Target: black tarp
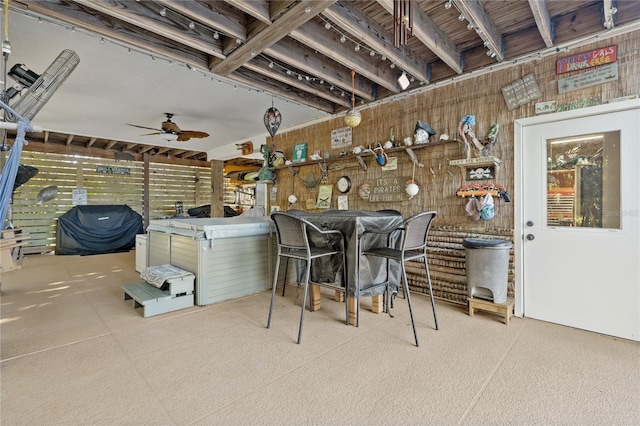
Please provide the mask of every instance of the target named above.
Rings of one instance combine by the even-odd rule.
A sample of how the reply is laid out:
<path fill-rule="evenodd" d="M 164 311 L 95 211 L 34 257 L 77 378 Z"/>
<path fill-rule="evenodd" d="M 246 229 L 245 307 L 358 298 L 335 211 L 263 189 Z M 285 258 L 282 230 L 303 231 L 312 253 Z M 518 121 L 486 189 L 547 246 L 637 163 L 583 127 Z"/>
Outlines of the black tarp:
<path fill-rule="evenodd" d="M 126 205 L 85 205 L 74 207 L 58 219 L 56 237 L 56 255 L 81 255 L 100 254 L 127 251 L 135 247 L 136 234 L 144 233 L 142 216 Z"/>
<path fill-rule="evenodd" d="M 28 181 L 38 173 L 39 169 L 35 167 L 19 164 L 18 170 L 14 184 L 13 189 L 14 190 Z"/>

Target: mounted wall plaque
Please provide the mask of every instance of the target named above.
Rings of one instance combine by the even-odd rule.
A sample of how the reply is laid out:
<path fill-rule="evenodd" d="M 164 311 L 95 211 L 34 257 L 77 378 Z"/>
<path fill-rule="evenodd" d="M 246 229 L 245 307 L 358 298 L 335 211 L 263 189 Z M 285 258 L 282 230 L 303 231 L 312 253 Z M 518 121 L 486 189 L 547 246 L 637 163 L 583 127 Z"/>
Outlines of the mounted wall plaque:
<path fill-rule="evenodd" d="M 602 66 L 598 68 L 564 78 L 558 79 L 558 92 L 561 94 L 601 84 L 616 81 L 619 79 L 617 61 L 608 65 Z"/>
<path fill-rule="evenodd" d="M 505 86 L 501 89 L 506 103 L 509 110 L 511 110 L 519 106 L 521 106 L 541 97 L 541 93 L 533 74 L 528 74 L 521 79 L 515 80 L 510 84 Z"/>
<path fill-rule="evenodd" d="M 405 191 L 406 185 L 413 179 L 409 176 L 403 176 L 399 177 L 381 178 L 365 182 L 359 187 L 358 194 L 361 199 L 373 202 L 395 202 L 408 200 L 409 198 Z"/>

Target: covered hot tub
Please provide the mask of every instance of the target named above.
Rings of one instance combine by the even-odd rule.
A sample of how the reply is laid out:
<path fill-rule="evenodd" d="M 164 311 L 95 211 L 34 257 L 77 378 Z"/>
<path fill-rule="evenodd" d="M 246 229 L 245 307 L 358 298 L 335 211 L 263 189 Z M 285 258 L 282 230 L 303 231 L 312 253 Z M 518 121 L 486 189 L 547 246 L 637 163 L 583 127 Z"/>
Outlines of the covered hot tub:
<path fill-rule="evenodd" d="M 271 287 L 276 250 L 276 238 L 274 225 L 269 217 L 238 217 L 224 218 L 195 218 L 152 220 L 147 228 L 147 236 L 148 266 L 171 264 L 195 274 L 195 304 L 206 305 L 266 290 Z"/>

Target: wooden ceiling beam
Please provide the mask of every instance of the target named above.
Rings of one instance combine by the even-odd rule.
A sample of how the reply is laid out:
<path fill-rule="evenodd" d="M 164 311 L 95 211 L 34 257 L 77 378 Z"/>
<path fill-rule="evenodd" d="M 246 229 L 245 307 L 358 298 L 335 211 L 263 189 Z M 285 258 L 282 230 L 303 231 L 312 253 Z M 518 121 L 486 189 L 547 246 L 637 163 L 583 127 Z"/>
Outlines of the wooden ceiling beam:
<path fill-rule="evenodd" d="M 309 94 L 308 92 L 303 92 L 288 84 L 282 84 L 243 67 L 235 71 L 230 77 L 246 86 L 253 87 L 289 100 L 293 102 L 332 114 L 337 112 L 333 103 Z"/>
<path fill-rule="evenodd" d="M 354 5 L 349 2 L 339 2 L 326 9 L 322 14 L 351 35 L 357 40 L 367 44 L 372 49 L 382 55 L 384 55 L 401 69 L 412 75 L 418 80 L 428 84 L 427 71 L 427 62 L 405 48 L 400 50 L 394 46 L 393 35 L 388 33 L 382 26 L 377 24 L 370 19 L 360 10 Z"/>
<path fill-rule="evenodd" d="M 230 7 L 220 1 L 202 3 L 194 1 L 174 0 L 156 0 L 156 2 L 179 13 L 195 22 L 198 22 L 206 26 L 217 30 L 224 35 L 245 40 L 247 37 L 247 32 L 245 24 L 245 18 L 243 14 L 240 10 Z"/>
<path fill-rule="evenodd" d="M 184 45 L 201 51 L 213 56 L 224 58 L 221 42 L 213 37 L 213 31 L 208 30 L 201 32 L 202 28 L 189 29 L 188 22 L 180 22 L 173 16 L 164 17 L 160 15 L 160 6 L 150 2 L 140 2 L 120 0 L 112 0 L 108 2 L 97 0 L 74 0 L 78 3 L 158 35 L 170 38 Z M 154 11 L 153 6 L 159 9 Z"/>
<path fill-rule="evenodd" d="M 147 35 L 143 37 L 136 26 L 119 20 L 111 16 L 102 14 L 94 10 L 75 3 L 65 2 L 61 0 L 49 0 L 47 1 L 38 1 L 26 3 L 27 9 L 36 13 L 42 14 L 86 30 L 101 36 L 106 37 L 141 50 L 178 62 L 186 63 L 204 70 L 208 70 L 208 56 L 167 39 L 154 38 Z"/>
<path fill-rule="evenodd" d="M 399 93 L 397 81 L 397 76 L 389 69 L 388 64 L 382 66 L 373 62 L 373 58 L 369 56 L 354 54 L 353 47 L 339 42 L 338 34 L 333 31 L 328 31 L 321 23 L 314 21 L 310 21 L 291 32 L 290 36 L 294 39 L 302 43 L 321 54 L 354 71 L 359 75 L 364 77 L 394 93 Z"/>
<path fill-rule="evenodd" d="M 154 147 L 153 145 L 140 145 L 140 149 L 139 147 L 136 152 L 139 154 L 142 154 L 151 150 L 155 148 Z"/>
<path fill-rule="evenodd" d="M 546 0 L 529 0 L 529 4 L 541 36 L 547 48 L 553 46 L 554 30 L 546 3 Z"/>
<path fill-rule="evenodd" d="M 435 24 L 431 18 L 427 15 L 418 7 L 413 7 L 413 25 L 412 34 L 418 39 L 446 64 L 458 74 L 462 74 L 463 70 L 463 63 L 462 56 L 451 39 Z M 393 15 L 393 0 L 376 0 L 389 14 Z"/>
<path fill-rule="evenodd" d="M 254 0 L 250 1 L 242 0 L 224 0 L 229 4 L 234 7 L 251 16 L 256 19 L 269 25 L 272 23 L 271 18 L 269 7 L 270 1 L 268 0 Z"/>
<path fill-rule="evenodd" d="M 311 19 L 327 7 L 334 3 L 337 0 L 309 0 L 305 2 L 298 2 L 294 4 L 271 25 L 261 23 L 253 30 L 249 34 L 246 42 L 233 51 L 227 58 L 214 66 L 211 71 L 217 75 L 227 76 L 267 48 L 285 37 L 294 29 Z"/>
<path fill-rule="evenodd" d="M 341 88 L 350 93 L 352 92 L 351 69 L 344 66 L 338 62 L 330 61 L 317 54 L 311 49 L 289 38 L 283 40 L 267 49 L 265 53 L 279 61 L 285 63 L 310 75 L 322 78 L 327 82 Z M 355 80 L 355 92 L 356 96 L 370 101 L 374 99 L 370 81 L 358 75 Z"/>
<path fill-rule="evenodd" d="M 502 38 L 502 35 L 490 17 L 485 11 L 481 3 L 477 0 L 453 0 L 455 6 L 465 18 L 475 24 L 475 30 L 478 35 L 487 45 L 486 47 L 496 54 L 495 59 L 503 62 L 505 55 Z"/>
<path fill-rule="evenodd" d="M 265 58 L 259 57 L 244 65 L 245 68 L 261 74 L 278 81 L 298 88 L 319 97 L 344 106 L 348 108 L 351 106 L 350 100 L 340 96 L 328 90 L 329 83 L 320 84 L 319 82 L 309 82 L 305 79 L 299 80 L 269 67 L 269 61 Z"/>
<path fill-rule="evenodd" d="M 165 153 L 171 150 L 171 148 L 167 147 L 159 147 L 156 151 L 156 155 L 160 155 Z"/>

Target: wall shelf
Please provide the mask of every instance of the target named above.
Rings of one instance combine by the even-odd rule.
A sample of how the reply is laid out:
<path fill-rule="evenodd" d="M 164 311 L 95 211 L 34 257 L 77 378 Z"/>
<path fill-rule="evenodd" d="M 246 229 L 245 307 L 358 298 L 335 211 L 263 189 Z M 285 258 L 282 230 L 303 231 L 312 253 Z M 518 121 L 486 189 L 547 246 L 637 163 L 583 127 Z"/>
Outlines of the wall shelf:
<path fill-rule="evenodd" d="M 499 167 L 502 161 L 496 157 L 492 156 L 485 157 L 479 157 L 466 159 L 450 160 L 449 165 L 456 165 L 462 168 L 477 166 L 489 166 L 493 165 Z"/>
<path fill-rule="evenodd" d="M 276 170 L 287 169 L 291 170 L 295 167 L 314 165 L 320 163 L 329 164 L 337 162 L 353 160 L 358 161 L 363 170 L 367 171 L 367 166 L 364 160 L 369 157 L 375 158 L 375 153 L 369 152 L 365 152 L 360 154 L 350 154 L 334 157 L 327 159 L 311 160 L 283 165 L 276 168 Z M 439 146 L 452 143 L 458 143 L 458 140 L 450 140 L 446 141 L 440 141 L 414 145 L 389 148 L 384 150 L 387 155 L 402 152 L 406 152 L 414 163 L 420 167 L 424 166 L 420 163 L 419 163 L 414 153 L 414 151 L 430 147 Z"/>

